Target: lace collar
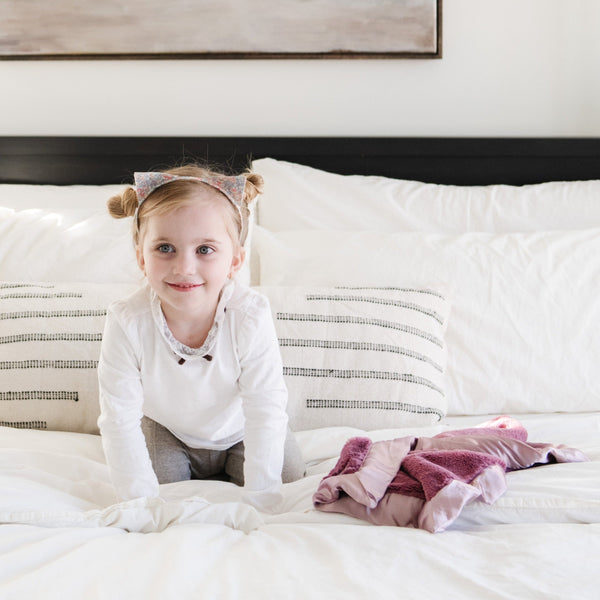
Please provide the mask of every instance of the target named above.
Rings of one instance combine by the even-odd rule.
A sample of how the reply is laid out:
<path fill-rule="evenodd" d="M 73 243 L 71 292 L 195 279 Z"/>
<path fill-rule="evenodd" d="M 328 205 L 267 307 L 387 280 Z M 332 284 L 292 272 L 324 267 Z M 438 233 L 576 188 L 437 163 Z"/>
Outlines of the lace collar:
<path fill-rule="evenodd" d="M 230 300 L 234 290 L 234 282 L 230 279 L 222 289 L 215 316 L 212 326 L 203 345 L 198 348 L 192 348 L 178 341 L 173 335 L 169 328 L 161 306 L 160 300 L 155 292 L 150 287 L 151 301 L 151 308 L 153 319 L 160 332 L 173 351 L 175 353 L 186 360 L 205 357 L 210 351 L 214 344 L 220 326 L 225 316 L 227 302 Z"/>

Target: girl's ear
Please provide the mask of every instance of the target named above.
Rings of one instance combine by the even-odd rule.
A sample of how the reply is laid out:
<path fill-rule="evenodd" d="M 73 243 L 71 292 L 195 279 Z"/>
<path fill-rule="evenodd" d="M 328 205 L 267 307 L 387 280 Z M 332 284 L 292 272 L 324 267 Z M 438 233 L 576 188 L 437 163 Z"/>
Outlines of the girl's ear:
<path fill-rule="evenodd" d="M 135 250 L 137 262 L 139 267 L 145 275 L 145 263 L 141 246 L 137 245 Z"/>
<path fill-rule="evenodd" d="M 227 278 L 231 279 L 234 275 L 242 266 L 244 262 L 246 253 L 246 249 L 240 246 L 238 250 L 233 256 L 229 273 Z"/>

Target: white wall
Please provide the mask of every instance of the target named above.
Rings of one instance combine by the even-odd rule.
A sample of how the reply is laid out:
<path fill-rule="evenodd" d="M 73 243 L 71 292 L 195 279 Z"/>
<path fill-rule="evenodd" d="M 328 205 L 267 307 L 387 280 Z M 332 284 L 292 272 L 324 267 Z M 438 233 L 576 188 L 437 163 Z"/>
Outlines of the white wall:
<path fill-rule="evenodd" d="M 600 136 L 600 2 L 596 0 L 444 0 L 442 60 L 411 60 L 117 61 L 0 61 L 0 135 L 292 135 L 497 136 Z"/>

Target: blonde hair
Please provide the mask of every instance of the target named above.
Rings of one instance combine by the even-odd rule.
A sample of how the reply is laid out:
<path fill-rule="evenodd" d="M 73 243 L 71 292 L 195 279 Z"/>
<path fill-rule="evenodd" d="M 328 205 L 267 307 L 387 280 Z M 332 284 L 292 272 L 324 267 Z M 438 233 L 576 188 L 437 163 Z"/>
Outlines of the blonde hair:
<path fill-rule="evenodd" d="M 248 170 L 244 174 L 246 181 L 240 213 L 225 195 L 218 190 L 204 183 L 191 180 L 176 180 L 165 184 L 154 190 L 140 206 L 136 191 L 133 187 L 126 188 L 120 193 L 110 198 L 107 202 L 108 211 L 111 216 L 118 219 L 137 216 L 133 220 L 132 227 L 133 241 L 136 248 L 140 243 L 141 235 L 145 221 L 151 216 L 165 214 L 187 203 L 197 195 L 199 185 L 214 191 L 228 207 L 232 227 L 228 227 L 234 244 L 238 243 L 242 247 L 246 240 L 250 218 L 250 206 L 263 188 L 263 177 Z M 190 164 L 163 171 L 165 173 L 182 176 L 203 178 L 223 175 L 221 173 L 197 164 Z"/>

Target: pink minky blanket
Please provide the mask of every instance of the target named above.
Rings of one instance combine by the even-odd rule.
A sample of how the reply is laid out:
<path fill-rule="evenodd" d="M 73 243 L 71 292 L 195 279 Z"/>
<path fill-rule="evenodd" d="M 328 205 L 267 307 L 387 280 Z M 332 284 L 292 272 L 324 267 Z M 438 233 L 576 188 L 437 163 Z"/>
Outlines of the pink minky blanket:
<path fill-rule="evenodd" d="M 443 531 L 457 518 L 465 505 L 475 500 L 492 503 L 506 491 L 506 471 L 528 468 L 535 465 L 562 462 L 581 462 L 589 460 L 578 450 L 560 445 L 528 442 L 526 429 L 516 420 L 507 416 L 501 416 L 473 428 L 445 432 L 430 438 L 408 437 L 376 442 L 364 437 L 351 438 L 344 446 L 336 466 L 321 482 L 313 497 L 314 508 L 321 511 L 343 513 L 369 521 L 375 524 L 417 527 L 433 532 Z"/>

